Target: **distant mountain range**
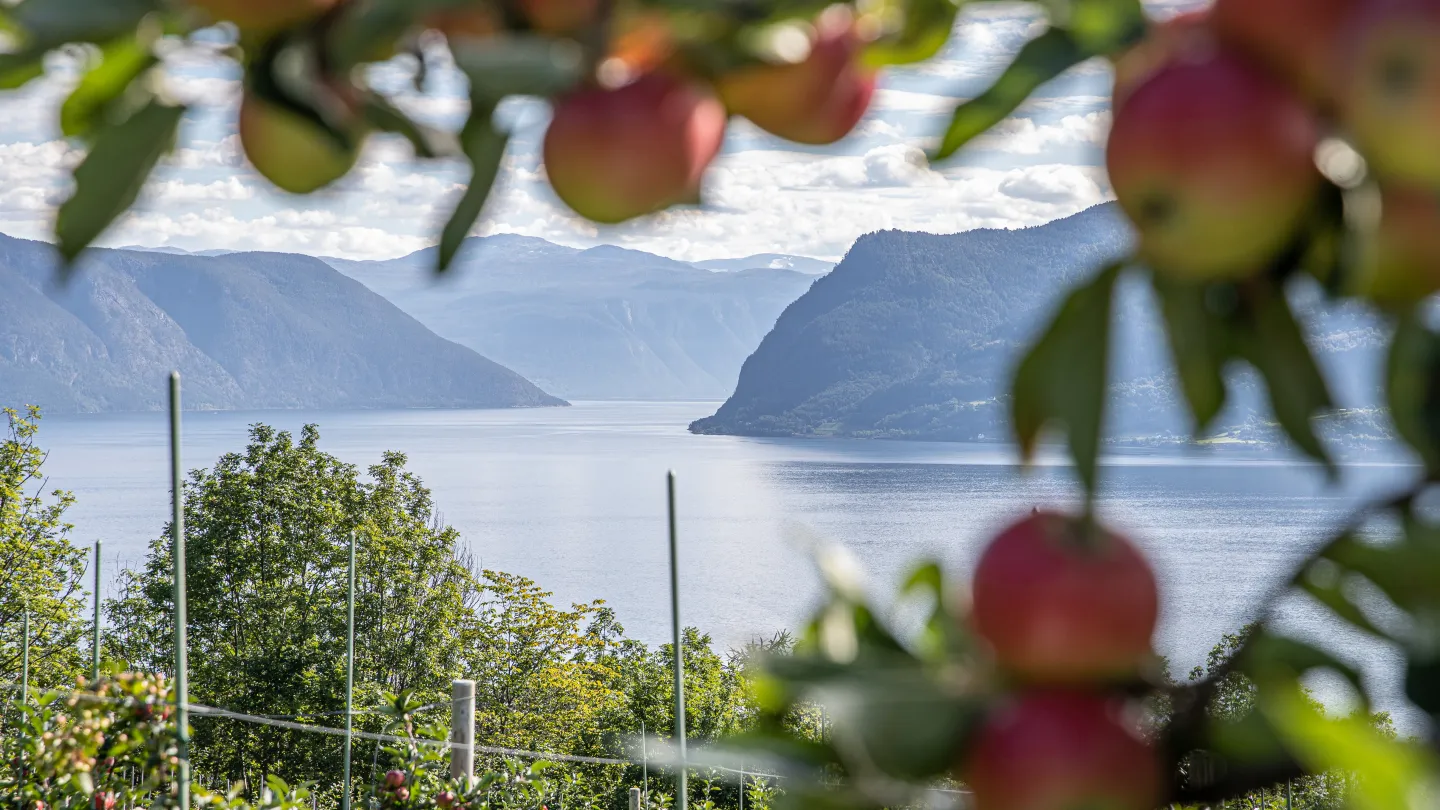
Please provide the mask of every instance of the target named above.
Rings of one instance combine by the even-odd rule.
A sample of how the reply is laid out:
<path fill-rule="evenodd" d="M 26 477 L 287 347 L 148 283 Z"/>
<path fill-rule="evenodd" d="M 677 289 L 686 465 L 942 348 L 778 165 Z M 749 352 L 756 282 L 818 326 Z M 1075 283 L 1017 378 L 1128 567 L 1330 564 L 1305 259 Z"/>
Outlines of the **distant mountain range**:
<path fill-rule="evenodd" d="M 776 254 L 691 263 L 613 246 L 577 249 L 514 234 L 469 238 L 450 273 L 437 281 L 433 276 L 433 248 L 388 261 L 326 260 L 334 267 L 382 295 L 438 333 L 516 370 L 548 391 L 570 399 L 721 399 L 733 392 L 742 363 L 771 329 L 780 313 L 832 265 L 817 259 Z"/>
<path fill-rule="evenodd" d="M 769 436 L 819 435 L 940 440 L 989 440 L 1009 437 L 1006 391 L 1015 362 L 1069 286 L 1129 249 L 1133 235 L 1112 203 L 1046 225 L 1016 230 L 978 230 L 946 236 L 888 230 L 860 237 L 836 268 L 786 309 L 773 329 L 745 363 L 735 392 L 714 415 L 694 422 L 693 432 Z M 1127 284 L 1119 293 L 1109 435 L 1137 442 L 1178 441 L 1189 434 L 1189 423 L 1178 403 L 1165 334 L 1153 298 L 1141 285 Z M 1340 403 L 1355 409 L 1328 427 L 1332 438 L 1367 442 L 1387 432 L 1377 408 L 1385 327 L 1359 307 L 1322 309 L 1318 299 L 1300 302 L 1313 344 Z M 1259 384 L 1242 372 L 1220 423 L 1220 433 L 1236 441 L 1265 443 L 1276 438 Z"/>
<path fill-rule="evenodd" d="M 164 406 L 167 374 L 176 368 L 184 375 L 186 407 L 206 409 L 462 407 L 522 407 L 566 404 L 507 368 L 437 335 L 378 295 L 319 260 L 299 255 L 265 253 L 177 254 L 165 251 L 91 250 L 65 286 L 56 285 L 54 248 L 47 244 L 0 236 L 0 398 L 5 405 L 38 404 L 50 413 L 153 410 Z"/>

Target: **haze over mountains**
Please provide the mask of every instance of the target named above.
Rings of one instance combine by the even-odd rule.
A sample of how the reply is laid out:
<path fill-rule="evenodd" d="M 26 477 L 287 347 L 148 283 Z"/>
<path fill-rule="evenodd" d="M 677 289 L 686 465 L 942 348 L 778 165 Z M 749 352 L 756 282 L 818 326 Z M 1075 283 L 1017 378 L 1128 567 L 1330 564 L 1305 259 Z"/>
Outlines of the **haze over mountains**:
<path fill-rule="evenodd" d="M 831 265 L 816 259 L 773 254 L 692 264 L 622 247 L 570 248 L 527 236 L 497 235 L 468 239 L 452 272 L 437 281 L 432 275 L 433 248 L 390 261 L 360 262 L 328 259 L 333 266 L 380 293 L 440 335 L 467 346 L 519 372 L 549 392 L 570 399 L 722 399 L 733 391 L 742 364 L 774 324 L 777 316 Z"/>
<path fill-rule="evenodd" d="M 238 253 L 210 256 L 127 250 L 91 250 L 68 285 L 55 285 L 55 253 L 48 244 L 0 236 L 0 399 L 6 405 L 37 404 L 50 413 L 154 410 L 165 405 L 167 375 L 176 368 L 183 374 L 185 406 L 204 409 L 467 407 L 515 407 L 565 404 L 512 371 L 460 345 L 442 339 L 396 307 L 319 260 L 291 254 Z"/>
<path fill-rule="evenodd" d="M 1019 230 L 978 230 L 946 236 L 888 230 L 861 237 L 834 270 L 788 308 L 742 370 L 737 389 L 715 415 L 693 423 L 693 432 L 750 435 L 821 435 L 942 440 L 998 439 L 1009 436 L 1006 389 L 1019 354 L 1072 283 L 1128 251 L 1133 236 L 1112 203 L 1043 225 Z M 1137 440 L 1173 440 L 1188 434 L 1189 424 L 1178 404 L 1166 338 L 1153 300 L 1139 284 L 1122 285 L 1118 302 L 1110 434 Z M 1380 381 L 1372 378 L 1383 343 L 1384 326 L 1358 306 L 1323 309 L 1317 299 L 1302 302 L 1312 342 L 1340 404 L 1365 408 L 1379 401 Z M 1268 441 L 1275 438 L 1261 388 L 1243 373 L 1220 424 L 1234 438 Z M 1339 433 L 1365 442 L 1386 433 L 1373 408 L 1349 416 Z"/>

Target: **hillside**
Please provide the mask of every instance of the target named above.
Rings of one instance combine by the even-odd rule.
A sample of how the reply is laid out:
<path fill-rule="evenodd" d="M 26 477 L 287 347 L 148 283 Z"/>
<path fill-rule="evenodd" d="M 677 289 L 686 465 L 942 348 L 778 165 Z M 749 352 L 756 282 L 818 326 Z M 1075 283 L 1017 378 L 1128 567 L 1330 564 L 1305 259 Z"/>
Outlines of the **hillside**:
<path fill-rule="evenodd" d="M 1038 227 L 941 235 L 887 231 L 861 236 L 837 267 L 788 308 L 743 368 L 736 390 L 715 415 L 692 423 L 693 432 L 764 436 L 817 435 L 944 440 L 986 440 L 1009 436 L 1004 394 L 1019 354 L 1071 284 L 1128 249 L 1132 234 L 1111 203 Z M 1166 340 L 1152 299 L 1138 284 L 1119 289 L 1110 434 L 1138 441 L 1168 441 L 1188 433 L 1188 422 L 1177 404 Z M 1383 335 L 1380 327 L 1359 309 L 1320 311 L 1317 301 L 1300 301 L 1310 315 L 1313 342 L 1336 387 L 1338 401 L 1353 408 L 1373 405 L 1379 381 L 1371 378 Z M 1220 424 L 1245 441 L 1275 435 L 1267 429 L 1263 391 L 1243 374 Z M 1373 420 L 1366 418 L 1356 430 L 1373 432 Z"/>
<path fill-rule="evenodd" d="M 564 404 L 508 369 L 435 334 L 379 296 L 315 258 L 287 254 L 241 253 L 206 256 L 120 250 L 92 250 L 67 286 L 55 286 L 53 249 L 47 244 L 0 236 L 0 375 L 0 398 L 7 404 L 37 403 L 50 413 L 154 410 L 165 404 L 165 376 L 176 368 L 184 375 L 186 407 L 206 409 L 470 407 L 520 407 Z"/>
<path fill-rule="evenodd" d="M 500 235 L 468 239 L 452 272 L 438 281 L 432 278 L 433 258 L 429 249 L 394 260 L 370 262 L 326 260 L 380 294 L 442 336 L 469 347 L 513 369 L 555 394 L 572 399 L 721 399 L 733 391 L 744 359 L 758 346 L 783 309 L 803 293 L 827 264 L 813 259 L 772 255 L 721 261 L 713 270 L 635 250 L 606 246 L 582 250 L 523 236 Z"/>

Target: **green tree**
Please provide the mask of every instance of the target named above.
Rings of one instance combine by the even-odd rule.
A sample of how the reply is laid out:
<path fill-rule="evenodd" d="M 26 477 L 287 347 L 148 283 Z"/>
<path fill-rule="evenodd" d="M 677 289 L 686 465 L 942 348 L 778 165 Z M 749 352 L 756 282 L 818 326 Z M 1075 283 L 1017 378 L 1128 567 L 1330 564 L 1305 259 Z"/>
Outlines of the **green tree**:
<path fill-rule="evenodd" d="M 23 612 L 28 608 L 30 615 L 30 649 L 31 684 L 40 687 L 62 685 L 83 671 L 78 644 L 89 625 L 80 615 L 83 605 L 81 593 L 86 565 L 86 553 L 69 542 L 72 525 L 64 520 L 66 511 L 74 502 L 73 494 L 59 489 L 46 493 L 47 483 L 43 468 L 48 454 L 36 443 L 41 411 L 32 405 L 22 413 L 10 408 L 2 409 L 7 425 L 0 451 L 0 682 L 18 683 L 21 669 Z"/>
<path fill-rule="evenodd" d="M 357 537 L 356 678 L 358 707 L 379 704 L 383 693 L 413 690 L 422 695 L 447 695 L 451 678 L 460 676 L 478 592 L 465 558 L 456 549 L 458 533 L 438 520 L 429 491 L 405 466 L 405 455 L 390 452 L 362 478 L 357 469 L 320 450 L 318 428 L 306 425 L 297 443 L 289 433 L 255 424 L 246 451 L 224 455 L 212 470 L 193 472 L 185 486 L 191 700 L 249 714 L 283 715 L 338 725 L 343 700 L 348 542 L 352 531 Z M 313 779 L 332 785 L 340 771 L 340 747 L 334 738 L 239 722 L 196 717 L 195 763 L 198 772 L 259 786 L 261 776 L 274 773 L 290 781 Z M 121 597 L 108 605 L 111 653 L 140 669 L 169 672 L 172 655 L 171 546 L 168 527 L 151 545 L 145 568 L 120 575 Z M 357 779 L 369 773 L 357 766 Z"/>

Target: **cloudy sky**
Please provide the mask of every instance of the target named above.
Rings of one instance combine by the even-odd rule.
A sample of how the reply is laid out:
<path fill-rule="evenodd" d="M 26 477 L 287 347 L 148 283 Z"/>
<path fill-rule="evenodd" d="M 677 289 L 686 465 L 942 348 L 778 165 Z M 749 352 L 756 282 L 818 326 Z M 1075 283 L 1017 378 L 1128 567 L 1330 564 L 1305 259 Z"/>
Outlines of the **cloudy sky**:
<path fill-rule="evenodd" d="M 950 161 L 930 166 L 924 151 L 940 131 L 955 100 L 978 93 L 1039 24 L 1030 6 L 970 5 L 943 55 L 927 64 L 886 73 L 873 107 L 854 135 L 826 150 L 802 150 L 766 135 L 738 119 L 732 124 L 723 153 L 706 178 L 704 207 L 667 212 L 622 226 L 598 228 L 569 214 L 545 185 L 537 153 L 549 109 L 542 102 L 514 98 L 500 112 L 513 134 L 499 185 L 475 233 L 521 233 L 572 245 L 617 244 L 689 260 L 778 252 L 832 259 L 840 257 L 860 233 L 891 228 L 947 233 L 982 227 L 1015 227 L 1035 224 L 1073 213 L 1110 197 L 1101 152 L 1108 123 L 1109 72 L 1102 62 L 1084 64 L 1044 88 L 1015 117 Z M 175 60 L 169 75 L 175 94 L 193 103 L 182 134 L 182 146 L 152 180 L 139 206 L 101 239 L 105 245 L 176 246 L 185 249 L 266 249 L 363 259 L 395 257 L 431 245 L 464 177 L 457 164 L 414 161 L 406 144 L 390 138 L 372 139 L 357 171 L 331 191 L 297 198 L 272 189 L 245 164 L 234 133 L 239 71 L 225 62 L 195 57 Z M 0 232 L 30 238 L 47 238 L 54 203 L 65 195 L 75 151 L 58 137 L 56 110 L 74 76 L 58 62 L 50 74 L 19 91 L 0 95 Z M 400 66 L 380 66 L 371 78 L 381 89 L 394 89 L 410 112 L 435 123 L 454 124 L 465 114 L 462 83 L 443 74 L 425 97 L 411 94 Z"/>

